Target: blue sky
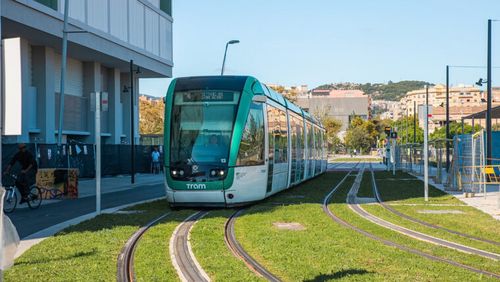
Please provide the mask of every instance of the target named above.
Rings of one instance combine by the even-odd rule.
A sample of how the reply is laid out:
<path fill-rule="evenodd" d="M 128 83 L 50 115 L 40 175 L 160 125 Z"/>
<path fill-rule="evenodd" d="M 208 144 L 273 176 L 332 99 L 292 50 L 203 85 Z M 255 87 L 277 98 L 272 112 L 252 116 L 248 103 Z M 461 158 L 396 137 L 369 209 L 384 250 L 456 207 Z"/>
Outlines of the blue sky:
<path fill-rule="evenodd" d="M 225 44 L 228 40 L 239 39 L 242 43 L 230 46 L 226 63 L 226 74 L 253 75 L 263 82 L 290 85 L 306 84 L 312 87 L 331 82 L 381 82 L 407 80 L 425 80 L 434 83 L 445 83 L 445 65 L 486 65 L 487 18 L 500 19 L 500 0 L 494 0 L 314 0 L 307 1 L 287 0 L 249 0 L 245 1 L 225 0 L 177 0 L 173 2 L 174 32 L 173 38 L 174 58 L 173 77 L 199 75 L 216 75 L 220 73 Z M 486 70 L 454 68 L 451 72 L 451 82 L 471 84 L 479 78 L 486 76 Z M 171 79 L 149 79 L 141 81 L 140 92 L 148 95 L 163 96 Z M 500 66 L 500 22 L 493 22 L 493 65 Z M 494 84 L 500 85 L 500 69 L 493 71 Z"/>

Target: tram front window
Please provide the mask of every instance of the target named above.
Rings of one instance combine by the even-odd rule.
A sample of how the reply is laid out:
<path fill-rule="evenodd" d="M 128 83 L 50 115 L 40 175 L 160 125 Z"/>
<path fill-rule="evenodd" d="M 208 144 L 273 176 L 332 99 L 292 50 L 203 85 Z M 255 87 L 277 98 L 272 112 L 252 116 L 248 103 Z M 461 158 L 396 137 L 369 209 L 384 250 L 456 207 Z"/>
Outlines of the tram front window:
<path fill-rule="evenodd" d="M 171 136 L 171 166 L 176 169 L 182 169 L 183 175 L 178 177 L 194 180 L 205 181 L 215 178 L 223 178 L 224 170 L 227 166 L 229 154 L 229 148 L 240 92 L 211 90 L 189 90 L 191 91 L 175 92 L 172 113 Z"/>

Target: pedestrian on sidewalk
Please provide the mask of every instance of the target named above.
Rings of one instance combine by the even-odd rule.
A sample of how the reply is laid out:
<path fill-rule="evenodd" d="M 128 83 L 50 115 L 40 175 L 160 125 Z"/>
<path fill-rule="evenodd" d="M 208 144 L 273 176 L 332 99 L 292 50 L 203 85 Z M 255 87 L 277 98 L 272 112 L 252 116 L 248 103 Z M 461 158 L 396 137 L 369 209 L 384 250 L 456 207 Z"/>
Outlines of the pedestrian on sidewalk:
<path fill-rule="evenodd" d="M 18 144 L 18 151 L 11 160 L 6 169 L 4 174 L 9 174 L 12 167 L 18 162 L 21 166 L 21 170 L 17 177 L 16 181 L 16 185 L 20 192 L 22 197 L 20 204 L 27 202 L 29 193 L 29 187 L 36 183 L 36 177 L 38 166 L 34 157 L 27 149 L 25 143 Z"/>
<path fill-rule="evenodd" d="M 160 154 L 157 147 L 155 146 L 151 155 L 152 159 L 152 171 L 154 174 L 158 174 L 160 171 Z"/>

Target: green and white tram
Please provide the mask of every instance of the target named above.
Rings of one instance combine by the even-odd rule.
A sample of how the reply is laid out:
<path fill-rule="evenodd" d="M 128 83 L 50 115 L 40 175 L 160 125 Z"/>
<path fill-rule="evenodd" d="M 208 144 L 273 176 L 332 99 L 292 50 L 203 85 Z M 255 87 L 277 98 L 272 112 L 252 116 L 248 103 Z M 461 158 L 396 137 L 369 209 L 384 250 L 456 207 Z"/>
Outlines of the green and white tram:
<path fill-rule="evenodd" d="M 168 202 L 173 206 L 234 206 L 255 202 L 314 177 L 325 171 L 327 166 L 325 132 L 321 124 L 306 112 L 252 77 L 246 76 L 179 77 L 171 82 L 165 101 L 165 183 Z"/>

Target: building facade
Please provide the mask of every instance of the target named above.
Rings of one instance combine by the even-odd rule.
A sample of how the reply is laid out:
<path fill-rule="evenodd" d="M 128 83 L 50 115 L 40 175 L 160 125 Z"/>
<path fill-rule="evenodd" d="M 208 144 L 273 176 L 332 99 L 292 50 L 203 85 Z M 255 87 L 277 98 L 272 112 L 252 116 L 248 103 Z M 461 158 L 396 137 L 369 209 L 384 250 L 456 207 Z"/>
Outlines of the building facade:
<path fill-rule="evenodd" d="M 480 89 L 472 86 L 460 85 L 449 88 L 449 117 L 450 121 L 460 122 L 463 117 L 482 111 L 486 109 L 486 93 Z M 438 128 L 446 124 L 446 86 L 442 85 L 437 85 L 428 89 L 429 98 L 428 96 L 429 104 L 432 108 L 432 117 L 430 117 L 429 130 L 432 133 Z M 397 119 L 407 115 L 412 116 L 415 111 L 420 120 L 418 124 L 423 125 L 423 117 L 418 115 L 419 106 L 426 104 L 426 89 L 420 89 L 408 92 L 401 100 L 398 107 L 393 109 L 391 116 Z M 492 101 L 493 105 L 500 105 L 500 88 L 494 87 L 492 93 Z M 468 119 L 466 123 L 472 123 Z"/>
<path fill-rule="evenodd" d="M 312 90 L 307 96 L 302 95 L 297 97 L 297 103 L 298 105 L 312 114 L 318 116 L 326 115 L 342 121 L 342 127 L 341 131 L 345 131 L 350 123 L 350 119 L 355 115 L 365 119 L 371 118 L 371 102 L 370 97 L 360 90 Z"/>
<path fill-rule="evenodd" d="M 97 92 L 104 92 L 108 94 L 108 111 L 101 113 L 101 137 L 104 144 L 130 143 L 132 137 L 138 141 L 139 136 L 138 91 L 140 78 L 150 78 L 171 77 L 173 64 L 172 51 L 172 13 L 171 0 L 69 0 L 68 49 L 63 118 L 63 143 L 73 140 L 86 143 L 95 143 L 94 124 L 94 114 L 91 110 L 91 94 Z M 3 137 L 5 142 L 35 142 L 51 144 L 56 142 L 58 137 L 62 42 L 64 11 L 64 0 L 0 0 L 3 52 L 6 58 L 14 57 L 14 61 L 19 63 L 19 71 L 4 62 L 4 77 L 15 78 L 19 91 L 4 91 L 3 95 L 7 101 L 21 101 L 21 134 L 14 136 Z M 4 89 L 11 89 L 11 80 L 4 79 Z M 134 113 L 134 134 L 131 133 L 131 113 Z M 134 84 L 133 98 L 130 89 L 132 76 Z M 134 70 L 131 76 L 130 65 L 132 59 L 134 64 Z"/>

